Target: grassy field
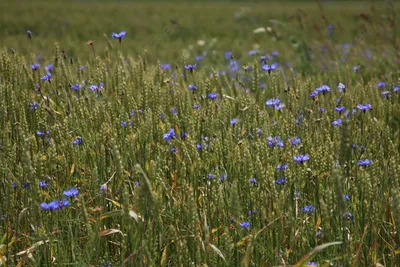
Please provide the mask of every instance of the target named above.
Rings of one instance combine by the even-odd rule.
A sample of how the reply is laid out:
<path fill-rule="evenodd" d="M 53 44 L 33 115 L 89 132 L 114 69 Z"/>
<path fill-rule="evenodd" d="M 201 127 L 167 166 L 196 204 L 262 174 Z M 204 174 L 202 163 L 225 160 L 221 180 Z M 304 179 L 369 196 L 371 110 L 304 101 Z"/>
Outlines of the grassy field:
<path fill-rule="evenodd" d="M 0 5 L 0 266 L 396 266 L 400 266 L 400 98 L 398 93 L 400 82 L 399 6 L 389 2 L 233 2 L 167 1 L 163 2 L 103 1 L 18 1 L 4 0 Z"/>

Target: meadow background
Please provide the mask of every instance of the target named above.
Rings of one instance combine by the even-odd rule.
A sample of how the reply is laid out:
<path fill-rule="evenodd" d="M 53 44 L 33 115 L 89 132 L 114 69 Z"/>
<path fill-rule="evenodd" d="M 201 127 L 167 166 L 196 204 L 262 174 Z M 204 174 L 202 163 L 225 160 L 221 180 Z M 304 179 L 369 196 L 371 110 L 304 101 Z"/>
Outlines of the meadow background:
<path fill-rule="evenodd" d="M 400 82 L 399 5 L 393 1 L 175 1 L 20 1 L 2 0 L 0 8 L 0 266 L 341 266 L 400 266 L 400 180 L 400 99 L 398 93 Z M 111 34 L 127 31 L 121 42 Z"/>

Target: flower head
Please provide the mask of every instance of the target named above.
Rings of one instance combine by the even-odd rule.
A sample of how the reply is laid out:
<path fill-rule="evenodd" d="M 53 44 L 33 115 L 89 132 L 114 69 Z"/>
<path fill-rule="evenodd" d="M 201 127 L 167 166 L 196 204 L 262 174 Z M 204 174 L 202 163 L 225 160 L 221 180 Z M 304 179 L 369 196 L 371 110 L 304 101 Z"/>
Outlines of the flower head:
<path fill-rule="evenodd" d="M 276 99 L 274 98 L 272 99 L 267 100 L 265 104 L 267 105 L 265 106 L 275 106 L 280 104 L 281 103 L 280 99 L 276 98 Z"/>
<path fill-rule="evenodd" d="M 191 71 L 189 72 L 193 72 L 194 68 L 195 70 L 197 66 L 197 63 L 196 63 L 192 65 L 190 64 L 189 64 L 183 67 L 186 68 L 184 69 Z"/>
<path fill-rule="evenodd" d="M 378 82 L 377 85 L 377 87 L 380 89 L 385 87 L 386 86 L 386 82 L 380 81 L 382 82 Z"/>
<path fill-rule="evenodd" d="M 344 84 L 340 83 L 339 82 L 338 88 L 341 93 L 344 93 L 346 89 L 346 86 Z"/>
<path fill-rule="evenodd" d="M 340 107 L 335 107 L 334 110 L 340 113 L 344 111 L 346 108 L 345 106 L 338 106 Z"/>
<path fill-rule="evenodd" d="M 311 213 L 315 211 L 315 206 L 311 205 L 308 205 L 304 206 L 302 209 L 301 207 L 301 212 L 306 213 Z"/>
<path fill-rule="evenodd" d="M 306 155 L 302 155 L 294 156 L 293 158 L 296 163 L 303 163 L 309 160 L 309 154 L 304 154 Z"/>
<path fill-rule="evenodd" d="M 171 129 L 165 134 L 164 135 L 164 140 L 168 141 L 169 142 L 171 141 L 169 140 L 175 138 L 175 132 L 173 128 L 169 128 Z"/>
<path fill-rule="evenodd" d="M 63 192 L 63 196 L 64 195 L 68 197 L 73 197 L 78 195 L 78 190 L 76 188 L 72 187 L 72 188 Z"/>
<path fill-rule="evenodd" d="M 48 64 L 45 68 L 46 71 L 48 72 L 52 72 L 54 68 L 52 64 Z"/>
<path fill-rule="evenodd" d="M 257 182 L 256 178 L 252 177 L 254 178 L 252 178 L 249 180 L 250 184 L 252 184 L 255 188 L 257 186 Z"/>
<path fill-rule="evenodd" d="M 51 82 L 52 75 L 51 72 L 47 72 L 47 74 L 42 77 L 41 80 L 43 81 L 47 81 Z"/>
<path fill-rule="evenodd" d="M 294 146 L 295 145 L 300 144 L 301 140 L 301 139 L 296 136 L 296 138 L 295 136 L 292 140 L 291 138 L 288 139 L 290 143 Z"/>
<path fill-rule="evenodd" d="M 332 122 L 332 126 L 341 126 L 342 124 L 342 120 L 340 119 L 338 119 Z"/>
<path fill-rule="evenodd" d="M 274 182 L 279 185 L 283 185 L 285 183 L 285 179 L 286 178 L 282 177 L 278 179 Z"/>
<path fill-rule="evenodd" d="M 121 40 L 120 41 L 125 37 L 126 33 L 126 31 L 122 31 L 119 33 L 112 33 L 112 38 L 117 39 Z"/>
<path fill-rule="evenodd" d="M 160 67 L 161 70 L 167 70 L 171 68 L 171 65 L 168 63 L 163 63 L 165 64 L 161 64 Z"/>
<path fill-rule="evenodd" d="M 81 145 L 83 143 L 83 139 L 80 137 L 76 138 L 72 143 L 74 145 Z"/>
<path fill-rule="evenodd" d="M 74 84 L 76 85 L 71 85 L 71 90 L 72 88 L 75 92 L 76 91 L 80 89 L 80 84 L 78 83 Z"/>
<path fill-rule="evenodd" d="M 240 227 L 245 228 L 250 228 L 251 225 L 250 222 L 246 222 L 248 221 L 239 223 Z"/>
<path fill-rule="evenodd" d="M 358 103 L 357 108 L 365 112 L 366 111 L 370 109 L 372 109 L 372 105 L 370 104 L 359 104 Z"/>
<path fill-rule="evenodd" d="M 191 92 L 192 90 L 192 92 L 198 89 L 198 86 L 196 85 L 189 85 L 188 87 Z"/>
<path fill-rule="evenodd" d="M 276 167 L 277 170 L 279 171 L 283 171 L 288 169 L 288 164 L 286 163 L 282 163 L 284 164 L 278 164 Z"/>
<path fill-rule="evenodd" d="M 281 136 L 277 136 L 275 137 L 270 136 L 267 138 L 268 142 L 268 146 L 273 147 L 275 146 L 282 147 L 284 146 L 284 144 L 280 137 Z"/>
<path fill-rule="evenodd" d="M 359 160 L 358 163 L 359 166 L 364 167 L 368 166 L 372 164 L 372 160 L 366 159 L 362 160 Z"/>
<path fill-rule="evenodd" d="M 40 105 L 38 104 L 40 103 L 38 103 L 34 101 L 34 102 L 29 103 L 30 105 L 31 110 L 35 111 L 36 110 L 38 109 Z"/>
<path fill-rule="evenodd" d="M 36 63 L 35 63 L 31 65 L 31 69 L 35 71 L 40 67 L 40 65 Z"/>
<path fill-rule="evenodd" d="M 207 96 L 207 98 L 212 99 L 216 99 L 218 95 L 216 94 L 218 93 L 209 93 Z"/>
<path fill-rule="evenodd" d="M 316 88 L 316 91 L 319 93 L 326 93 L 330 91 L 330 87 L 327 85 L 323 85 L 320 87 Z"/>
<path fill-rule="evenodd" d="M 46 180 L 43 180 L 39 182 L 39 186 L 40 188 L 44 188 L 47 187 L 47 183 Z"/>
<path fill-rule="evenodd" d="M 235 119 L 230 120 L 230 124 L 233 125 L 233 126 L 237 124 L 238 119 L 237 118 L 233 118 Z"/>

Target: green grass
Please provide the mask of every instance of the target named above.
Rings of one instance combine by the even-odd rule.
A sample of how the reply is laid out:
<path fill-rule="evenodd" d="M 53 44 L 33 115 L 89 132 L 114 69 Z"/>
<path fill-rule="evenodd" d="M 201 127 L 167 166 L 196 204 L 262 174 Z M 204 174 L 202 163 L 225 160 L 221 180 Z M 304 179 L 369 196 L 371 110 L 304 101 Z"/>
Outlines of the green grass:
<path fill-rule="evenodd" d="M 385 3 L 285 3 L 162 3 L 102 2 L 90 3 L 51 1 L 42 0 L 21 5 L 10 0 L 0 3 L 0 123 L 0 266 L 101 266 L 110 263 L 114 266 L 301 266 L 312 261 L 321 266 L 395 266 L 399 263 L 400 185 L 400 99 L 394 88 L 400 84 L 399 73 L 398 7 Z M 263 70 L 259 57 L 279 51 L 279 56 L 268 58 L 268 64 L 279 63 L 279 67 L 269 73 Z M 70 202 L 68 206 L 52 211 L 43 209 L 42 203 L 64 198 Z M 279 111 L 265 104 L 271 98 L 278 98 L 285 106 Z M 330 91 L 313 98 L 308 94 L 325 84 L 330 86 Z M 51 81 L 42 80 L 47 64 L 53 64 Z M 120 44 L 110 33 L 126 30 L 127 34 Z M 184 69 L 200 55 L 204 55 L 193 72 Z M 64 196 L 63 191 L 76 187 L 80 193 L 73 197 Z M 294 156 L 309 154 L 309 161 L 296 164 Z M 268 136 L 282 139 L 282 145 L 270 146 Z M 360 111 L 357 104 L 372 104 L 372 110 Z M 359 160 L 372 159 L 372 165 L 359 167 Z M 276 165 L 288 163 L 288 170 L 278 171 Z M 294 146 L 288 141 L 296 136 L 302 141 Z M 160 63 L 171 63 L 171 69 L 161 70 Z M 258 27 L 270 27 L 263 33 L 253 33 Z M 261 51 L 257 56 L 247 55 L 252 48 Z M 346 84 L 346 92 L 337 90 L 338 83 Z M 316 207 L 307 214 L 303 208 L 308 205 Z M 169 140 L 166 135 L 172 128 L 175 136 Z M 188 85 L 197 85 L 198 89 L 191 93 Z M 338 119 L 343 120 L 340 127 L 331 124 Z M 37 70 L 30 69 L 34 62 L 41 64 Z M 209 99 L 209 93 L 217 93 L 217 99 Z M 240 227 L 243 222 L 250 222 L 250 228 Z M 334 107 L 344 106 L 345 110 L 339 113 Z M 26 29 L 33 32 L 31 40 L 27 37 Z M 232 51 L 232 57 L 225 58 L 225 51 Z M 377 85 L 381 80 L 387 84 L 381 89 Z M 391 94 L 386 98 L 380 94 L 386 90 Z M 90 85 L 98 85 L 97 91 L 91 91 Z M 88 43 L 93 39 L 95 54 Z M 76 84 L 81 85 L 77 91 L 70 88 Z M 72 143 L 82 137 L 82 145 Z M 276 183 L 284 176 L 284 184 Z M 46 180 L 46 188 L 38 185 Z"/>

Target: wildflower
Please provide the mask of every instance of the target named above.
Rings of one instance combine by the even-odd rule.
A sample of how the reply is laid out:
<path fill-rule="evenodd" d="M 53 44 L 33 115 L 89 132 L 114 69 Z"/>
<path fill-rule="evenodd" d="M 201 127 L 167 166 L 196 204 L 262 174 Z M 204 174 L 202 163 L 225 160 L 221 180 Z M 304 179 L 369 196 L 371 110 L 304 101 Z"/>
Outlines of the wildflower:
<path fill-rule="evenodd" d="M 277 51 L 273 51 L 271 54 L 271 56 L 275 57 L 279 56 L 279 53 Z"/>
<path fill-rule="evenodd" d="M 198 144 L 196 144 L 196 149 L 198 150 L 202 150 L 203 149 L 203 145 L 200 143 Z"/>
<path fill-rule="evenodd" d="M 112 33 L 112 38 L 116 39 L 120 39 L 119 40 L 120 43 L 125 36 L 126 34 L 126 31 L 122 31 L 119 33 Z"/>
<path fill-rule="evenodd" d="M 378 82 L 377 85 L 377 87 L 380 89 L 386 86 L 386 82 L 380 81 L 382 82 Z"/>
<path fill-rule="evenodd" d="M 232 52 L 230 51 L 228 51 L 224 53 L 225 59 L 229 60 L 230 59 L 232 58 Z"/>
<path fill-rule="evenodd" d="M 266 105 L 269 106 L 275 106 L 281 103 L 280 99 L 276 98 L 277 99 L 270 99 L 266 101 Z"/>
<path fill-rule="evenodd" d="M 72 188 L 63 192 L 63 196 L 64 195 L 68 197 L 73 197 L 78 195 L 78 190 L 76 188 L 72 187 Z"/>
<path fill-rule="evenodd" d="M 296 136 L 296 138 L 295 136 L 292 140 L 291 138 L 288 139 L 289 141 L 293 146 L 299 144 L 301 141 L 301 139 Z"/>
<path fill-rule="evenodd" d="M 75 92 L 76 91 L 80 89 L 80 84 L 76 83 L 75 85 L 71 85 L 71 90 L 72 88 Z"/>
<path fill-rule="evenodd" d="M 318 96 L 318 92 L 319 91 L 315 90 L 309 94 L 309 97 L 314 98 L 317 96 Z"/>
<path fill-rule="evenodd" d="M 54 68 L 52 64 L 48 64 L 45 68 L 46 71 L 48 72 L 52 72 Z"/>
<path fill-rule="evenodd" d="M 177 114 L 177 109 L 178 108 L 174 107 L 172 109 L 172 113 L 175 117 Z"/>
<path fill-rule="evenodd" d="M 178 151 L 178 149 L 176 148 L 171 148 L 170 151 L 172 153 L 177 153 Z"/>
<path fill-rule="evenodd" d="M 175 132 L 173 128 L 172 128 L 165 134 L 164 135 L 164 140 L 168 141 L 169 143 L 170 139 L 176 138 L 175 137 Z"/>
<path fill-rule="evenodd" d="M 357 108 L 365 112 L 366 111 L 370 109 L 372 109 L 372 105 L 370 104 L 359 104 L 358 103 Z"/>
<path fill-rule="evenodd" d="M 225 174 L 219 176 L 219 180 L 222 181 L 227 179 L 228 177 L 228 176 L 225 172 Z"/>
<path fill-rule="evenodd" d="M 107 191 L 108 189 L 106 182 L 104 185 L 103 183 L 100 187 L 100 191 Z"/>
<path fill-rule="evenodd" d="M 381 94 L 382 98 L 384 99 L 388 99 L 391 93 L 390 91 L 383 91 Z"/>
<path fill-rule="evenodd" d="M 171 68 L 171 65 L 167 63 L 163 63 L 165 64 L 161 64 L 160 67 L 161 70 L 167 70 Z"/>
<path fill-rule="evenodd" d="M 85 67 L 84 66 L 80 66 L 80 70 L 82 73 L 85 69 Z"/>
<path fill-rule="evenodd" d="M 76 138 L 72 143 L 74 145 L 81 145 L 83 143 L 83 139 L 80 137 Z"/>
<path fill-rule="evenodd" d="M 39 186 L 40 188 L 44 188 L 47 187 L 47 183 L 46 180 L 43 180 L 39 182 Z"/>
<path fill-rule="evenodd" d="M 305 266 L 318 266 L 316 262 L 307 262 Z"/>
<path fill-rule="evenodd" d="M 340 113 L 344 111 L 346 108 L 347 107 L 341 106 L 337 107 L 335 107 L 334 110 Z"/>
<path fill-rule="evenodd" d="M 353 72 L 358 72 L 361 67 L 362 66 L 358 65 L 356 66 L 355 66 L 352 68 Z"/>
<path fill-rule="evenodd" d="M 200 105 L 199 104 L 195 104 L 194 106 L 193 104 L 193 109 L 199 109 L 200 107 Z"/>
<path fill-rule="evenodd" d="M 42 77 L 41 80 L 43 81 L 47 81 L 51 82 L 52 74 L 50 72 L 46 72 L 48 73 Z"/>
<path fill-rule="evenodd" d="M 344 84 L 340 83 L 339 82 L 338 88 L 341 93 L 345 93 L 346 87 Z"/>
<path fill-rule="evenodd" d="M 270 136 L 267 138 L 268 142 L 268 146 L 272 147 L 276 146 L 283 147 L 284 145 L 283 141 L 281 140 L 280 136 L 277 136 L 275 137 Z"/>
<path fill-rule="evenodd" d="M 260 52 L 257 50 L 250 50 L 248 53 L 249 56 L 254 56 L 258 54 Z"/>
<path fill-rule="evenodd" d="M 239 71 L 240 67 L 239 68 L 239 63 L 235 60 L 231 60 L 229 64 L 230 70 L 231 72 L 235 72 Z"/>
<path fill-rule="evenodd" d="M 350 196 L 348 194 L 344 194 L 344 198 L 347 202 L 348 201 L 350 200 Z"/>
<path fill-rule="evenodd" d="M 259 128 L 257 128 L 257 133 L 258 137 L 260 137 L 262 133 L 262 130 Z"/>
<path fill-rule="evenodd" d="M 64 199 L 63 198 L 60 204 L 60 208 L 69 206 L 70 204 L 70 202 L 68 200 Z"/>
<path fill-rule="evenodd" d="M 29 30 L 26 31 L 26 32 L 29 39 L 33 38 L 32 37 L 32 32 Z"/>
<path fill-rule="evenodd" d="M 308 205 L 304 206 L 302 209 L 301 207 L 301 212 L 306 213 L 311 213 L 315 211 L 315 206 L 311 205 Z"/>
<path fill-rule="evenodd" d="M 42 137 L 46 136 L 45 135 L 45 133 L 40 131 L 38 131 L 36 132 L 37 136 Z"/>
<path fill-rule="evenodd" d="M 343 120 L 340 119 L 336 120 L 332 122 L 332 126 L 341 126 L 342 125 L 342 121 Z"/>
<path fill-rule="evenodd" d="M 250 184 L 252 184 L 255 188 L 257 186 L 257 182 L 256 178 L 252 177 L 254 178 L 252 178 L 249 180 Z"/>
<path fill-rule="evenodd" d="M 191 64 L 184 66 L 185 69 L 191 71 L 189 72 L 193 72 L 194 68 L 195 70 L 197 66 L 197 63 L 196 63 L 192 65 Z"/>
<path fill-rule="evenodd" d="M 35 63 L 31 65 L 31 69 L 35 71 L 40 67 L 40 65 L 36 63 Z"/>
<path fill-rule="evenodd" d="M 342 216 L 348 220 L 354 220 L 354 216 L 348 211 L 344 212 L 346 213 L 341 213 Z"/>
<path fill-rule="evenodd" d="M 195 59 L 197 61 L 201 61 L 203 58 L 203 56 L 196 56 Z"/>
<path fill-rule="evenodd" d="M 210 99 L 216 99 L 218 95 L 215 93 L 210 93 L 206 96 Z"/>
<path fill-rule="evenodd" d="M 303 163 L 309 160 L 309 154 L 304 154 L 306 155 L 302 155 L 294 156 L 293 158 L 296 163 Z"/>
<path fill-rule="evenodd" d="M 283 185 L 285 183 L 285 179 L 286 178 L 282 177 L 278 179 L 274 182 L 279 185 Z"/>
<path fill-rule="evenodd" d="M 260 57 L 260 63 L 262 64 L 266 64 L 267 60 L 267 56 L 264 55 Z"/>
<path fill-rule="evenodd" d="M 98 86 L 96 85 L 90 85 L 89 88 L 93 91 L 97 91 L 98 90 Z"/>
<path fill-rule="evenodd" d="M 237 124 L 238 119 L 237 118 L 233 118 L 235 119 L 230 120 L 230 124 L 233 125 L 233 126 Z"/>
<path fill-rule="evenodd" d="M 366 159 L 364 160 L 359 160 L 358 163 L 359 166 L 364 167 L 368 166 L 372 164 L 372 160 Z"/>
<path fill-rule="evenodd" d="M 250 224 L 251 226 L 250 222 L 243 222 L 239 223 L 240 227 L 245 228 L 250 228 Z"/>
<path fill-rule="evenodd" d="M 397 94 L 399 90 L 399 87 L 398 86 L 394 86 L 394 92 Z"/>
<path fill-rule="evenodd" d="M 189 85 L 188 87 L 190 91 L 194 92 L 194 91 L 198 89 L 198 86 L 196 85 Z"/>
<path fill-rule="evenodd" d="M 265 83 L 261 82 L 259 86 L 260 86 L 260 89 L 264 89 L 265 87 Z"/>
<path fill-rule="evenodd" d="M 276 167 L 277 170 L 279 171 L 283 171 L 288 169 L 288 164 L 286 163 L 282 163 L 284 164 L 278 164 Z"/>
<path fill-rule="evenodd" d="M 275 70 L 278 66 L 278 64 L 276 63 L 274 63 L 270 65 L 266 64 L 262 67 L 263 72 L 264 71 L 267 71 L 269 73 L 273 70 Z"/>
<path fill-rule="evenodd" d="M 125 121 L 121 121 L 121 126 L 125 128 L 127 127 L 127 122 Z"/>
<path fill-rule="evenodd" d="M 281 110 L 285 105 L 283 103 L 279 103 L 281 104 L 275 105 L 274 109 L 277 110 Z"/>
<path fill-rule="evenodd" d="M 22 188 L 26 188 L 30 186 L 30 182 L 26 182 L 22 184 Z"/>
<path fill-rule="evenodd" d="M 325 109 L 321 107 L 320 106 L 319 111 L 322 113 L 326 112 L 325 111 Z"/>
<path fill-rule="evenodd" d="M 322 93 L 324 94 L 330 91 L 330 87 L 326 85 L 322 85 L 321 87 L 316 88 L 316 90 L 318 93 Z"/>
<path fill-rule="evenodd" d="M 215 176 L 213 174 L 209 173 L 208 176 L 209 181 L 210 180 L 214 179 Z"/>

